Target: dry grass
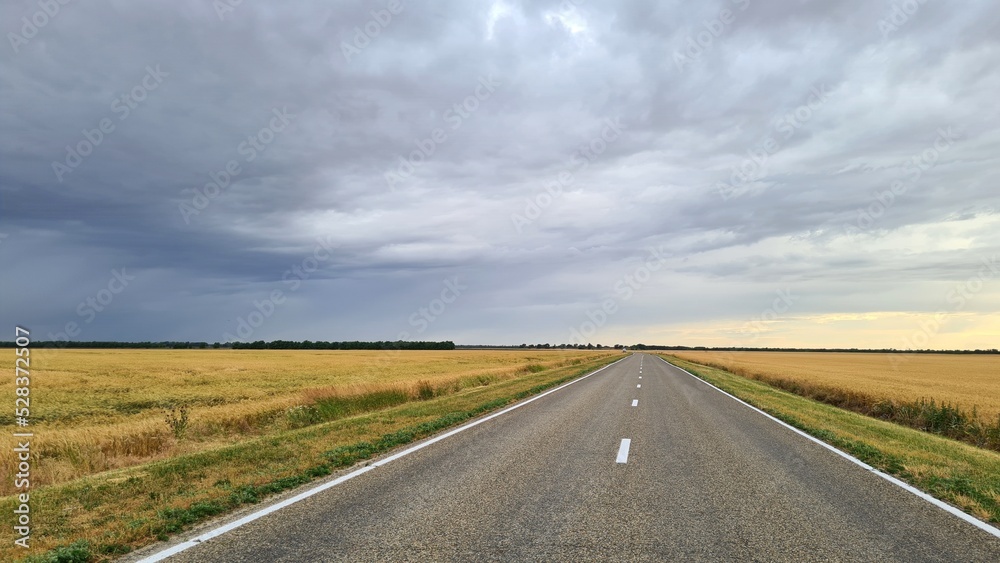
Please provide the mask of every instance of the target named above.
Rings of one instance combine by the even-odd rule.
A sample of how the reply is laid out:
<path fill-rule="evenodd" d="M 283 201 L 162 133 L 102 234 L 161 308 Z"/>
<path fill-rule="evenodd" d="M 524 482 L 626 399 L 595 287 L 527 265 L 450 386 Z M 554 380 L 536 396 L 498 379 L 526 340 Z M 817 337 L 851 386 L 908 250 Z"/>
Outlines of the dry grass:
<path fill-rule="evenodd" d="M 36 487 L 65 482 L 95 473 L 225 446 L 245 439 L 280 432 L 344 416 L 503 381 L 538 370 L 578 364 L 608 352 L 564 351 L 391 351 L 117 350 L 33 349 L 32 354 L 32 412 L 33 450 L 32 485 Z M 4 431 L 0 443 L 0 496 L 13 493 L 13 481 L 7 473 L 16 465 L 12 456 L 12 411 L 0 417 Z M 179 440 L 165 420 L 165 409 L 183 405 L 190 410 L 190 425 Z M 13 397 L 13 378 L 3 381 L 4 396 Z M 8 365 L 14 365 L 14 350 L 8 350 Z"/>
<path fill-rule="evenodd" d="M 858 392 L 882 399 L 905 402 L 933 399 L 939 402 L 953 404 L 971 412 L 974 406 L 984 419 L 995 419 L 1000 413 L 1000 355 L 913 354 L 754 352 L 679 351 L 671 355 L 690 361 L 721 368 L 736 374 L 758 378 L 774 378 Z M 903 358 L 902 362 L 895 361 L 892 357 Z"/>

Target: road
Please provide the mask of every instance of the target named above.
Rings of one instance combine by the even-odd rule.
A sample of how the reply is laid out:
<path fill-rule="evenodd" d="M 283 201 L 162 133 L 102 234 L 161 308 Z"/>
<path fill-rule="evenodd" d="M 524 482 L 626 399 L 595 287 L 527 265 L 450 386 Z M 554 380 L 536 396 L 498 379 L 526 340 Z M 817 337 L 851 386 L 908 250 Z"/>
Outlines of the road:
<path fill-rule="evenodd" d="M 708 561 L 1000 561 L 1000 540 L 795 433 L 651 355 L 635 354 L 590 377 L 186 550 L 168 559 L 172 562 L 479 561 L 703 560 Z"/>

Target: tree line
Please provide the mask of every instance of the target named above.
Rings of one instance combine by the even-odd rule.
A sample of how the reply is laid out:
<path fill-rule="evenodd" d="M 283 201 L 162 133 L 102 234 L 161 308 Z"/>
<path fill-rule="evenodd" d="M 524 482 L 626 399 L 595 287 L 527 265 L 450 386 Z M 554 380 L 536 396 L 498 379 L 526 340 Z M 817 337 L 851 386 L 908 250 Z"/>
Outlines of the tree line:
<path fill-rule="evenodd" d="M 452 350 L 456 348 L 453 341 L 334 341 L 300 341 L 278 340 L 268 342 L 262 340 L 253 342 L 241 342 L 237 341 L 222 343 L 166 341 L 158 342 L 74 341 L 32 341 L 32 347 L 43 348 L 107 349 L 271 349 L 294 350 L 298 349 L 321 350 Z M 15 342 L 11 341 L 0 342 L 0 348 L 16 348 Z"/>
<path fill-rule="evenodd" d="M 270 342 L 258 341 L 249 343 L 233 342 L 229 345 L 234 349 L 281 349 L 344 350 L 454 350 L 457 346 L 451 341 L 331 341 L 298 341 L 276 340 Z"/>
<path fill-rule="evenodd" d="M 634 344 L 625 346 L 618 344 L 607 346 L 600 344 L 556 344 L 484 345 L 457 345 L 452 341 L 301 341 L 280 340 L 268 341 L 260 340 L 253 342 L 238 342 L 215 343 L 186 341 L 134 342 L 100 341 L 33 341 L 31 346 L 41 348 L 144 349 L 299 349 L 322 350 L 440 350 L 473 349 L 620 349 L 624 347 L 632 350 L 695 351 L 727 351 L 750 352 L 755 351 L 788 352 L 888 353 L 978 354 L 1000 354 L 999 349 L 951 350 L 941 350 L 927 349 L 915 350 L 888 348 L 876 349 L 842 348 L 771 348 L 682 346 Z M 16 348 L 15 341 L 0 341 L 0 348 Z"/>

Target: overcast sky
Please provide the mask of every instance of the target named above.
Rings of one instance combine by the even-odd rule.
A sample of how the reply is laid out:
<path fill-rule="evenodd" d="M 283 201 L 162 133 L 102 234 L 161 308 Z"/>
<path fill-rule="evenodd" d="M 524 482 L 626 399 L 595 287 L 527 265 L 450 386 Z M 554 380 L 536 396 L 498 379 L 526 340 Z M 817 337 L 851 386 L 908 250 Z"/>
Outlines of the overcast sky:
<path fill-rule="evenodd" d="M 46 5 L 32 0 L 3 2 L 0 13 L 6 43 L 0 51 L 0 246 L 3 331 L 28 325 L 36 339 L 121 340 L 421 339 L 476 343 L 566 342 L 835 347 L 995 348 L 1000 338 L 1000 6 L 994 1 L 807 0 L 431 2 L 104 1 Z"/>

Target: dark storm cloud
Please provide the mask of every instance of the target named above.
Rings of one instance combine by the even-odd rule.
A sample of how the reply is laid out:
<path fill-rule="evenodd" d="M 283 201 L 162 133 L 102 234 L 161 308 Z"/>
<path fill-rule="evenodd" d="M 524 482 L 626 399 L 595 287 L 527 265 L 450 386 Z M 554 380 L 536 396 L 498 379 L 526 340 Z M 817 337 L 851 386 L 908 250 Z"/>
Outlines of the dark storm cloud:
<path fill-rule="evenodd" d="M 793 283 L 805 293 L 799 311 L 815 314 L 874 309 L 878 302 L 857 298 L 859 282 L 889 310 L 927 310 L 935 305 L 922 284 L 961 278 L 978 258 L 997 252 L 998 110 L 993 100 L 1000 82 L 999 10 L 990 3 L 840 2 L 726 0 L 714 2 L 501 2 L 282 4 L 243 2 L 221 11 L 213 2 L 70 3 L 43 19 L 34 1 L 4 4 L 3 101 L 0 107 L 0 222 L 4 318 L 56 332 L 72 320 L 87 329 L 81 338 L 220 339 L 276 290 L 285 298 L 253 338 L 394 338 L 403 331 L 464 342 L 560 341 L 656 247 L 670 256 L 665 266 L 633 293 L 605 328 L 610 338 L 673 321 L 708 322 L 754 315 L 774 290 Z M 137 279 L 89 323 L 76 309 L 105 286 L 115 268 L 127 268 Z M 422 331 L 411 315 L 433 300 L 455 275 L 470 288 Z"/>

